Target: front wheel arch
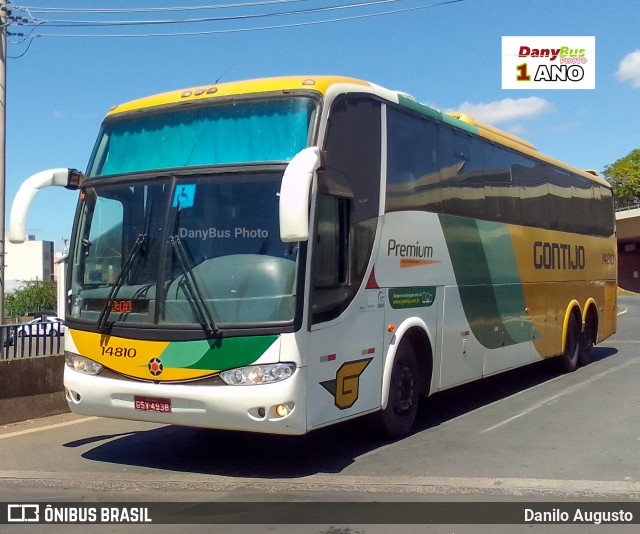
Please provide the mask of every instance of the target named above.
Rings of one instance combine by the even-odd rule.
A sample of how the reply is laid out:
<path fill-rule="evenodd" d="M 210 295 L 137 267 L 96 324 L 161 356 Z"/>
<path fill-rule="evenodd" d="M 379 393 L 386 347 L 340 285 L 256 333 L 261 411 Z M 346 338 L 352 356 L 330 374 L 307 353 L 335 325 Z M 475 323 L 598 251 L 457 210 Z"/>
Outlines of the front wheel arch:
<path fill-rule="evenodd" d="M 387 405 L 390 380 L 394 361 L 399 348 L 403 342 L 410 343 L 417 357 L 420 377 L 419 388 L 420 393 L 427 397 L 430 394 L 432 377 L 434 365 L 431 337 L 429 330 L 424 322 L 417 318 L 411 318 L 401 324 L 395 331 L 393 339 L 388 351 L 383 366 L 381 408 L 385 409 Z"/>
<path fill-rule="evenodd" d="M 432 353 L 430 339 L 425 326 L 421 321 L 417 320 L 420 324 L 410 321 L 403 324 L 397 331 L 387 356 L 383 372 L 382 411 L 378 413 L 378 426 L 386 438 L 396 439 L 405 436 L 410 433 L 415 421 L 420 395 L 429 395 L 431 383 L 433 366 Z"/>

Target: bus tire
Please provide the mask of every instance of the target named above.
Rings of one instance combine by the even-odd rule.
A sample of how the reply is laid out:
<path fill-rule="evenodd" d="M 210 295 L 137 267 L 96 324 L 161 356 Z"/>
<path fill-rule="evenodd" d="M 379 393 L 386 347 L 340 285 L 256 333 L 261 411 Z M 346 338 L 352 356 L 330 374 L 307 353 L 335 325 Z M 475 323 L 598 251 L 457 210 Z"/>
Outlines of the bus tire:
<path fill-rule="evenodd" d="M 404 342 L 400 346 L 396 354 L 392 370 L 387 407 L 379 413 L 380 428 L 386 438 L 397 439 L 408 435 L 413 427 L 416 416 L 419 397 L 419 366 L 412 344 Z"/>
<path fill-rule="evenodd" d="M 590 364 L 592 350 L 596 340 L 597 334 L 597 322 L 592 308 L 588 313 L 583 327 L 581 348 L 579 356 L 579 364 L 583 366 Z"/>
<path fill-rule="evenodd" d="M 580 325 L 574 313 L 571 313 L 568 324 L 564 353 L 559 357 L 559 363 L 561 371 L 568 373 L 572 372 L 577 368 L 581 352 L 582 336 Z"/>

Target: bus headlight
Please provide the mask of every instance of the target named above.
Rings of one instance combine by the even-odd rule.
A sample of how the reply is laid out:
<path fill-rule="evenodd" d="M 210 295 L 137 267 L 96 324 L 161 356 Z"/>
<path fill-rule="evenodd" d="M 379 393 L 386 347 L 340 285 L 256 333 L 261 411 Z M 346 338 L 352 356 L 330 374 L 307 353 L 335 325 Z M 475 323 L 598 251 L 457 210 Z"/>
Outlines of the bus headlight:
<path fill-rule="evenodd" d="M 80 355 L 65 351 L 65 361 L 66 365 L 80 373 L 91 375 L 97 375 L 102 370 L 103 366 L 96 362 Z"/>
<path fill-rule="evenodd" d="M 281 381 L 286 379 L 293 375 L 296 367 L 295 363 L 279 363 L 275 364 L 268 364 L 248 366 L 224 371 L 219 374 L 220 378 L 228 385 L 251 385 L 273 383 Z"/>

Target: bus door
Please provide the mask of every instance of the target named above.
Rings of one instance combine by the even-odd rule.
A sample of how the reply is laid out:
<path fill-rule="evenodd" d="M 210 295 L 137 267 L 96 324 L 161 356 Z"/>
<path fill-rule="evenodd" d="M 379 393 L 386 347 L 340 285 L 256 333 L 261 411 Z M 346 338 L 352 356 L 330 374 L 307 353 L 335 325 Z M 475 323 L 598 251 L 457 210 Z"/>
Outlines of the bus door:
<path fill-rule="evenodd" d="M 379 407 L 381 396 L 382 348 L 385 294 L 380 288 L 365 288 L 364 275 L 367 271 L 376 225 L 375 219 L 356 224 L 349 224 L 352 200 L 321 194 L 318 196 L 312 265 L 312 276 L 309 313 L 310 318 L 309 333 L 308 385 L 309 389 L 307 408 L 308 427 L 312 428 Z"/>
<path fill-rule="evenodd" d="M 384 311 L 384 294 L 381 290 L 365 288 L 372 264 L 371 258 L 381 215 L 380 196 L 382 159 L 382 118 L 380 102 L 369 94 L 340 95 L 331 103 L 324 146 L 324 168 L 318 173 L 317 193 L 314 197 L 314 230 L 310 238 L 311 270 L 308 317 L 308 326 L 310 337 L 309 365 L 308 426 L 313 427 L 380 407 L 381 397 L 382 344 Z"/>

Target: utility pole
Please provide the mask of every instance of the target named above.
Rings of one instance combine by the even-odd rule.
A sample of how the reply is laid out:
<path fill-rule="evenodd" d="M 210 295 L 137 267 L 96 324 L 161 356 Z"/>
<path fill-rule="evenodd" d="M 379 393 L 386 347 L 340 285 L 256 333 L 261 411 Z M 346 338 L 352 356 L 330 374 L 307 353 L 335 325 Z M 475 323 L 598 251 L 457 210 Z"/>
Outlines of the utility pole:
<path fill-rule="evenodd" d="M 0 0 L 0 324 L 4 324 L 5 264 L 5 235 L 6 233 L 5 224 L 6 168 L 6 82 L 7 38 L 8 9 L 6 0 Z M 2 340 L 2 330 L 0 330 L 0 343 Z"/>

